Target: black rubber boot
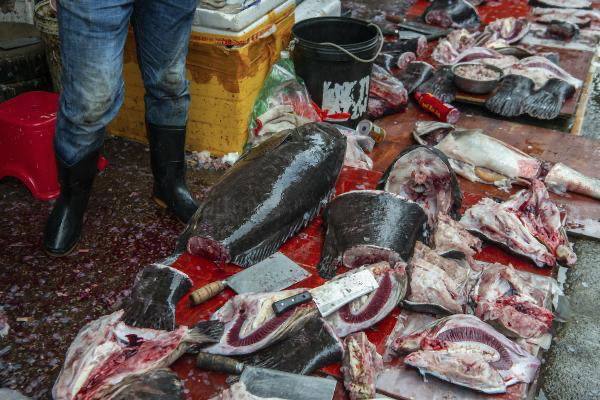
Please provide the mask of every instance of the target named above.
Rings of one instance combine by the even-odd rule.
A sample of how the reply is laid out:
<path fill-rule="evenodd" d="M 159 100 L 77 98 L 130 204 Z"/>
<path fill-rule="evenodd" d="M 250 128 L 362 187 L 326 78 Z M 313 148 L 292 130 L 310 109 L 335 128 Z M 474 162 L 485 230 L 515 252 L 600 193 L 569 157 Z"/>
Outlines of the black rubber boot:
<path fill-rule="evenodd" d="M 180 221 L 187 223 L 198 208 L 198 205 L 189 191 L 185 180 L 186 164 L 184 151 L 186 131 L 186 127 L 168 127 L 155 125 L 146 121 L 147 133 L 150 146 L 151 166 L 154 178 L 153 199 L 162 207 L 170 209 Z"/>
<path fill-rule="evenodd" d="M 49 256 L 61 256 L 68 255 L 75 247 L 80 239 L 83 223 L 83 218 L 86 210 L 94 179 L 97 173 L 97 165 L 100 153 L 100 148 L 72 166 L 66 165 L 60 158 L 56 156 L 58 177 L 61 189 L 60 194 L 52 210 L 45 226 L 44 239 L 44 249 Z"/>

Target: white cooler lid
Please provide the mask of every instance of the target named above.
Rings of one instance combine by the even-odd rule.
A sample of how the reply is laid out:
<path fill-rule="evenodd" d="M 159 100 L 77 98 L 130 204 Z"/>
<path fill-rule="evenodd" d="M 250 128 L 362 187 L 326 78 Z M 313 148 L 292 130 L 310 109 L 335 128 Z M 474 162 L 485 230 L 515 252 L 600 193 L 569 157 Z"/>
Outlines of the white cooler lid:
<path fill-rule="evenodd" d="M 208 28 L 220 30 L 224 30 L 236 32 L 240 32 L 282 4 L 287 0 L 262 0 L 257 4 L 241 11 L 237 13 L 229 13 L 224 10 L 235 8 L 235 4 L 241 4 L 243 0 L 227 0 L 227 4 L 223 10 L 212 10 L 199 7 L 196 8 L 196 12 L 194 17 L 193 26 L 195 31 L 204 31 Z"/>

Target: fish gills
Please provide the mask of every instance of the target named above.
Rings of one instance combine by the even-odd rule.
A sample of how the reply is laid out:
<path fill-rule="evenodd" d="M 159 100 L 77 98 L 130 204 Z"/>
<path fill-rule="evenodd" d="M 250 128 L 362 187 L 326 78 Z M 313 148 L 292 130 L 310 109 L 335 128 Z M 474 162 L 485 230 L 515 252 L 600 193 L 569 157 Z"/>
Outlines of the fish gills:
<path fill-rule="evenodd" d="M 331 196 L 343 164 L 346 148 L 346 138 L 331 125 L 323 123 L 310 123 L 295 129 L 281 133 L 282 139 L 275 142 L 266 141 L 242 156 L 210 190 L 179 240 L 178 248 L 186 249 L 190 254 L 204 257 L 220 262 L 230 262 L 243 267 L 248 267 L 264 259 L 276 251 L 286 241 L 315 217 Z"/>
<path fill-rule="evenodd" d="M 124 311 L 123 320 L 126 324 L 135 327 L 170 331 L 175 329 L 175 309 L 178 302 L 193 285 L 192 280 L 184 273 L 166 265 L 153 264 L 144 268 L 137 276 L 131 293 L 123 302 L 122 307 Z"/>
<path fill-rule="evenodd" d="M 376 397 L 376 380 L 378 373 L 383 370 L 383 361 L 381 356 L 377 353 L 376 348 L 368 339 L 364 332 L 358 332 L 346 337 L 344 341 L 345 349 L 343 363 L 341 368 L 344 378 L 344 385 L 348 393 L 351 400 L 369 400 Z"/>
<path fill-rule="evenodd" d="M 406 261 L 411 257 L 415 242 L 422 238 L 427 216 L 421 207 L 394 194 L 377 190 L 363 190 L 349 192 L 336 197 L 326 210 L 324 217 L 327 227 L 323 251 L 317 268 L 320 276 L 329 279 L 334 276 L 338 267 L 342 265 L 351 268 L 387 261 L 391 266 L 402 260 Z"/>
<path fill-rule="evenodd" d="M 421 206 L 428 216 L 428 223 L 430 228 L 434 228 L 438 213 L 448 214 L 457 219 L 462 203 L 462 193 L 455 174 L 446 156 L 437 149 L 425 146 L 415 146 L 401 152 L 384 174 L 378 185 L 379 189 L 394 193 L 409 201 L 413 201 Z"/>

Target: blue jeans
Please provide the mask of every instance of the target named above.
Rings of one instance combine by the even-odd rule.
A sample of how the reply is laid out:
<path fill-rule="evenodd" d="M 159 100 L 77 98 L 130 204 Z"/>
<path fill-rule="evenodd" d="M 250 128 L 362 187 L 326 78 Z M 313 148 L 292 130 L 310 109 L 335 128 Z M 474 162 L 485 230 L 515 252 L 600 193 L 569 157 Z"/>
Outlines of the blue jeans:
<path fill-rule="evenodd" d="M 55 149 L 57 156 L 68 165 L 74 164 L 102 145 L 106 126 L 117 114 L 124 98 L 124 84 L 122 78 L 123 55 L 130 19 L 135 33 L 138 62 L 145 87 L 145 101 L 146 120 L 156 125 L 179 127 L 186 126 L 189 106 L 189 84 L 185 76 L 185 63 L 193 17 L 198 0 L 59 0 L 57 5 L 62 63 L 62 89 L 55 138 Z"/>

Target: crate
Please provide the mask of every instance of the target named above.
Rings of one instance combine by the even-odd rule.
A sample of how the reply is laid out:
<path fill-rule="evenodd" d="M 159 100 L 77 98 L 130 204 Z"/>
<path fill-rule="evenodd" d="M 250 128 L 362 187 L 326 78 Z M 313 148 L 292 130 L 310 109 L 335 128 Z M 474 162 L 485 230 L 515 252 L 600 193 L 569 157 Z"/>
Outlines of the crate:
<path fill-rule="evenodd" d="M 235 32 L 218 29 L 194 27 L 190 41 L 187 59 L 187 77 L 190 81 L 191 101 L 188 122 L 188 133 L 186 147 L 190 150 L 202 151 L 206 150 L 215 155 L 222 155 L 232 152 L 241 152 L 247 138 L 247 128 L 252 109 L 266 77 L 272 65 L 289 42 L 294 21 L 295 1 L 288 0 L 241 31 Z M 123 74 L 125 85 L 125 100 L 120 112 L 108 128 L 109 133 L 147 143 L 144 125 L 144 89 L 136 59 L 134 36 L 130 34 L 125 47 Z"/>

